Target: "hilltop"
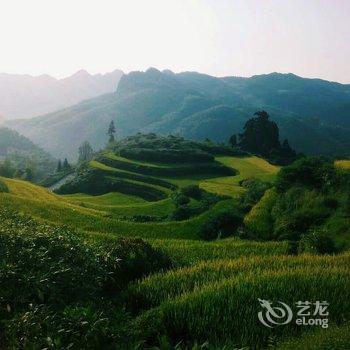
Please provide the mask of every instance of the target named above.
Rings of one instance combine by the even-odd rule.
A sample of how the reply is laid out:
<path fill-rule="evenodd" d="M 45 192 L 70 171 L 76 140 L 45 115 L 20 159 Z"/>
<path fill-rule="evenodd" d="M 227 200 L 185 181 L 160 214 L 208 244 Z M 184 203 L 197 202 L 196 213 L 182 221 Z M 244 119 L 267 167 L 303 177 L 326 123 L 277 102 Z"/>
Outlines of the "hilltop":
<path fill-rule="evenodd" d="M 132 72 L 122 77 L 116 92 L 88 100 L 69 108 L 26 121 L 15 121 L 7 124 L 15 128 L 41 146 L 60 157 L 69 156 L 73 158 L 80 143 L 85 140 L 89 140 L 95 149 L 104 148 L 105 133 L 110 121 L 115 120 L 118 139 L 140 132 L 154 132 L 162 134 L 177 134 L 193 140 L 201 140 L 208 138 L 216 142 L 226 142 L 231 135 L 241 132 L 243 126 L 256 110 L 265 109 L 277 123 L 280 129 L 282 139 L 288 139 L 292 148 L 306 154 L 340 155 L 349 156 L 350 122 L 348 111 L 350 103 L 350 86 L 316 79 L 306 79 L 290 74 L 275 73 L 247 78 L 230 77 L 218 78 L 194 72 L 188 72 L 176 74 L 169 71 L 162 72 L 153 68 L 143 72 Z"/>
<path fill-rule="evenodd" d="M 99 74 L 92 75 L 83 69 L 70 76 L 62 79 L 57 79 L 48 75 L 32 76 L 0 73 L 0 113 L 8 120 L 16 118 L 29 118 L 50 112 L 73 105 L 85 99 L 92 98 L 99 95 L 115 91 L 123 72 L 118 70 L 103 75 Z"/>

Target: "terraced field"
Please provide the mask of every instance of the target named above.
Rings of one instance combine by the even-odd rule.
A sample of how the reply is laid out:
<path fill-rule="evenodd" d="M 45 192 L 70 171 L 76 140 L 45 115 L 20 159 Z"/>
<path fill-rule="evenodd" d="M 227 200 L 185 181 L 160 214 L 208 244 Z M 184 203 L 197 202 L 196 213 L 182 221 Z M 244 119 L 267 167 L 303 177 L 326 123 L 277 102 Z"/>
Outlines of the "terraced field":
<path fill-rule="evenodd" d="M 232 157 L 222 156 L 215 159 L 226 166 L 236 169 L 239 175 L 233 176 L 213 178 L 200 181 L 200 186 L 206 190 L 212 192 L 235 197 L 244 191 L 244 188 L 238 184 L 242 180 L 252 178 L 257 178 L 266 181 L 272 181 L 280 168 L 269 163 L 265 160 L 254 156 L 237 158 L 238 157 Z"/>
<path fill-rule="evenodd" d="M 335 161 L 335 166 L 346 170 L 350 170 L 350 160 L 339 160 Z"/>
<path fill-rule="evenodd" d="M 148 199 L 136 193 L 110 191 L 96 195 L 76 192 L 70 194 L 60 195 L 24 181 L 0 178 L 10 192 L 0 192 L 0 206 L 30 215 L 39 221 L 53 224 L 68 225 L 89 244 L 114 242 L 118 236 L 141 237 L 168 256 L 173 267 L 169 270 L 163 270 L 132 282 L 122 294 L 120 300 L 131 315 L 130 324 L 136 338 L 142 339 L 143 344 L 155 344 L 164 336 L 173 344 L 181 342 L 181 346 L 176 349 L 192 349 L 185 344 L 211 342 L 216 350 L 225 345 L 227 350 L 245 346 L 262 349 L 270 345 L 288 349 L 297 343 L 301 350 L 300 339 L 305 339 L 305 345 L 309 340 L 305 328 L 290 325 L 269 329 L 258 323 L 257 314 L 261 308 L 257 299 L 280 300 L 292 305 L 299 300 L 326 300 L 331 304 L 330 321 L 330 335 L 334 331 L 339 344 L 343 344 L 348 327 L 344 323 L 350 313 L 350 306 L 343 303 L 350 298 L 349 252 L 333 256 L 320 256 L 304 254 L 296 256 L 288 255 L 290 247 L 286 241 L 262 241 L 244 240 L 234 237 L 206 242 L 199 235 L 199 227 L 212 215 L 224 209 L 234 210 L 238 195 L 245 190 L 238 183 L 247 178 L 256 178 L 272 182 L 279 168 L 257 157 L 241 157 L 219 156 L 213 164 L 190 165 L 186 164 L 162 164 L 133 161 L 108 153 L 104 154 L 90 162 L 89 166 L 99 177 L 111 181 L 112 186 L 124 184 L 131 191 L 141 188 L 147 193 L 162 193 L 160 200 Z M 169 216 L 176 208 L 171 196 L 174 191 L 195 183 L 208 192 L 227 196 L 200 214 L 183 221 L 169 220 L 157 222 L 135 222 L 127 218 L 137 215 Z M 316 332 L 314 336 L 319 345 L 326 342 Z M 197 199 L 192 199 L 188 206 L 197 206 Z M 166 349 L 174 349 L 169 345 Z"/>

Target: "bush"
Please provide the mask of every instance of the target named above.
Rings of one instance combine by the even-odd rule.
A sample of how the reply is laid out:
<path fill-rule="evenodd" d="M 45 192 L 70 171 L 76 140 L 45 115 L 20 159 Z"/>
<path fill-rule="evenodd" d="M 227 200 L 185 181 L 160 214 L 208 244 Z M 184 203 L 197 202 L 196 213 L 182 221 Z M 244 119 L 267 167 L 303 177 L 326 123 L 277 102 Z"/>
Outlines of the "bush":
<path fill-rule="evenodd" d="M 285 191 L 293 185 L 298 184 L 309 187 L 319 189 L 327 185 L 329 185 L 336 180 L 336 171 L 332 163 L 326 161 L 315 157 L 305 157 L 307 158 L 302 158 L 296 161 L 291 165 L 281 169 L 277 176 L 276 182 L 276 186 L 279 191 Z"/>
<path fill-rule="evenodd" d="M 246 188 L 246 191 L 240 196 L 239 203 L 241 207 L 244 211 L 248 211 L 249 210 L 261 199 L 265 192 L 267 190 L 271 187 L 271 183 L 264 182 L 258 179 L 246 179 L 242 181 L 241 180 L 240 185 L 245 188 Z"/>
<path fill-rule="evenodd" d="M 91 245 L 82 240 L 77 234 L 64 227 L 40 224 L 29 217 L 8 210 L 0 209 L 0 285 L 0 347 L 11 348 L 101 348 L 112 349 L 119 348 L 116 342 L 117 333 L 125 320 L 125 315 L 119 320 L 119 312 L 115 302 L 116 296 L 130 281 L 170 267 L 170 259 L 162 252 L 138 238 L 121 238 L 109 243 Z"/>
<path fill-rule="evenodd" d="M 202 239 L 208 240 L 212 240 L 217 238 L 226 237 L 234 234 L 238 227 L 242 224 L 243 220 L 242 216 L 236 213 L 231 210 L 223 210 L 217 212 L 206 220 L 202 226 L 200 230 L 200 235 Z"/>
<path fill-rule="evenodd" d="M 192 212 L 190 208 L 186 205 L 182 205 L 175 208 L 170 218 L 171 220 L 178 221 L 186 220 L 190 218 L 192 214 Z"/>
<path fill-rule="evenodd" d="M 0 180 L 0 193 L 7 193 L 9 192 L 9 188 L 8 187 L 4 182 Z"/>
<path fill-rule="evenodd" d="M 298 250 L 299 253 L 305 252 L 309 253 L 328 254 L 336 253 L 337 251 L 335 244 L 331 237 L 325 231 L 318 229 L 308 233 L 301 236 L 299 243 Z"/>
<path fill-rule="evenodd" d="M 203 191 L 198 185 L 190 185 L 183 187 L 181 190 L 182 193 L 187 196 L 194 199 L 199 200 L 201 199 Z"/>
<path fill-rule="evenodd" d="M 117 240 L 102 245 L 98 248 L 103 254 L 109 275 L 109 280 L 105 287 L 108 291 L 113 293 L 117 290 L 121 290 L 129 281 L 140 278 L 152 272 L 156 272 L 161 270 L 171 268 L 170 258 L 162 252 L 139 238 L 118 238 Z"/>
<path fill-rule="evenodd" d="M 190 202 L 190 198 L 183 194 L 184 193 L 178 192 L 173 192 L 171 196 L 172 199 L 176 207 L 178 207 L 186 205 Z"/>

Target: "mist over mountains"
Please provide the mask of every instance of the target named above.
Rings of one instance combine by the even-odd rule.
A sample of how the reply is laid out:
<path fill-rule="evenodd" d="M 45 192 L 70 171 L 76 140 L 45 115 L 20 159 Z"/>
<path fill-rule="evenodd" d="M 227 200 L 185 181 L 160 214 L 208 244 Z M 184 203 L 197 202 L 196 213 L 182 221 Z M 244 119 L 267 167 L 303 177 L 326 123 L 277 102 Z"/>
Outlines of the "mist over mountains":
<path fill-rule="evenodd" d="M 244 123 L 256 110 L 265 109 L 278 124 L 281 132 L 281 138 L 288 138 L 292 147 L 307 154 L 350 155 L 350 86 L 318 79 L 305 79 L 292 74 L 274 73 L 247 78 L 233 77 L 218 78 L 195 72 L 176 73 L 149 68 L 146 72 L 133 72 L 122 76 L 116 92 L 102 95 L 82 102 L 71 107 L 28 120 L 16 120 L 5 123 L 10 127 L 15 129 L 58 157 L 74 158 L 78 146 L 85 140 L 89 140 L 95 148 L 103 147 L 106 142 L 106 131 L 110 121 L 115 120 L 118 138 L 141 132 L 154 132 L 162 134 L 178 134 L 190 139 L 201 140 L 208 138 L 216 142 L 227 141 L 230 135 L 241 132 Z"/>
<path fill-rule="evenodd" d="M 0 73 L 0 115 L 7 119 L 22 118 L 29 118 L 55 111 L 75 104 L 85 99 L 91 98 L 103 94 L 115 91 L 123 72 L 118 70 L 103 75 L 99 74 L 92 75 L 83 69 L 70 76 L 62 79 L 57 79 L 47 75 L 36 76 L 11 74 Z"/>

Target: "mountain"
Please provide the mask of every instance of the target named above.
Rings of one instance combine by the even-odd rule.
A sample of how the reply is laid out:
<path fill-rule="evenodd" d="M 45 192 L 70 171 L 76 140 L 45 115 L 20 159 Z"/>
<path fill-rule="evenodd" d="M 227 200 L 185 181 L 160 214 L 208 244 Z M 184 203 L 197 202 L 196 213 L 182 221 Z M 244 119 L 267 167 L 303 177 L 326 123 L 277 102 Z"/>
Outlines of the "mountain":
<path fill-rule="evenodd" d="M 10 167 L 15 170 L 23 172 L 28 168 L 30 168 L 33 176 L 32 180 L 39 180 L 45 177 L 55 169 L 57 162 L 51 155 L 36 145 L 27 138 L 15 131 L 4 127 L 0 127 L 0 165 L 6 160 L 10 161 Z"/>
<path fill-rule="evenodd" d="M 154 132 L 164 134 L 178 134 L 194 140 L 201 140 L 208 138 L 218 142 L 227 141 L 230 135 L 241 132 L 244 123 L 257 110 L 266 109 L 279 126 L 282 138 L 288 138 L 291 146 L 299 152 L 310 154 L 341 155 L 349 156 L 350 150 L 350 107 L 350 86 L 316 79 L 305 79 L 292 74 L 283 74 L 275 73 L 248 78 L 232 77 L 218 78 L 194 72 L 174 73 L 151 68 L 144 72 L 132 72 L 121 77 L 116 93 L 106 94 L 80 103 L 74 106 L 29 120 L 18 120 L 6 123 L 57 156 L 74 158 L 81 141 L 89 140 L 96 149 L 102 147 L 106 141 L 106 131 L 111 120 L 115 120 L 118 138 L 141 132 Z"/>
<path fill-rule="evenodd" d="M 92 75 L 83 69 L 71 76 L 63 79 L 56 79 L 48 75 L 42 75 L 35 77 L 28 75 L 0 74 L 0 112 L 6 119 L 23 118 L 28 118 L 55 111 L 75 104 L 85 99 L 91 98 L 99 95 L 115 91 L 123 72 L 118 70 L 102 75 L 100 74 Z"/>

